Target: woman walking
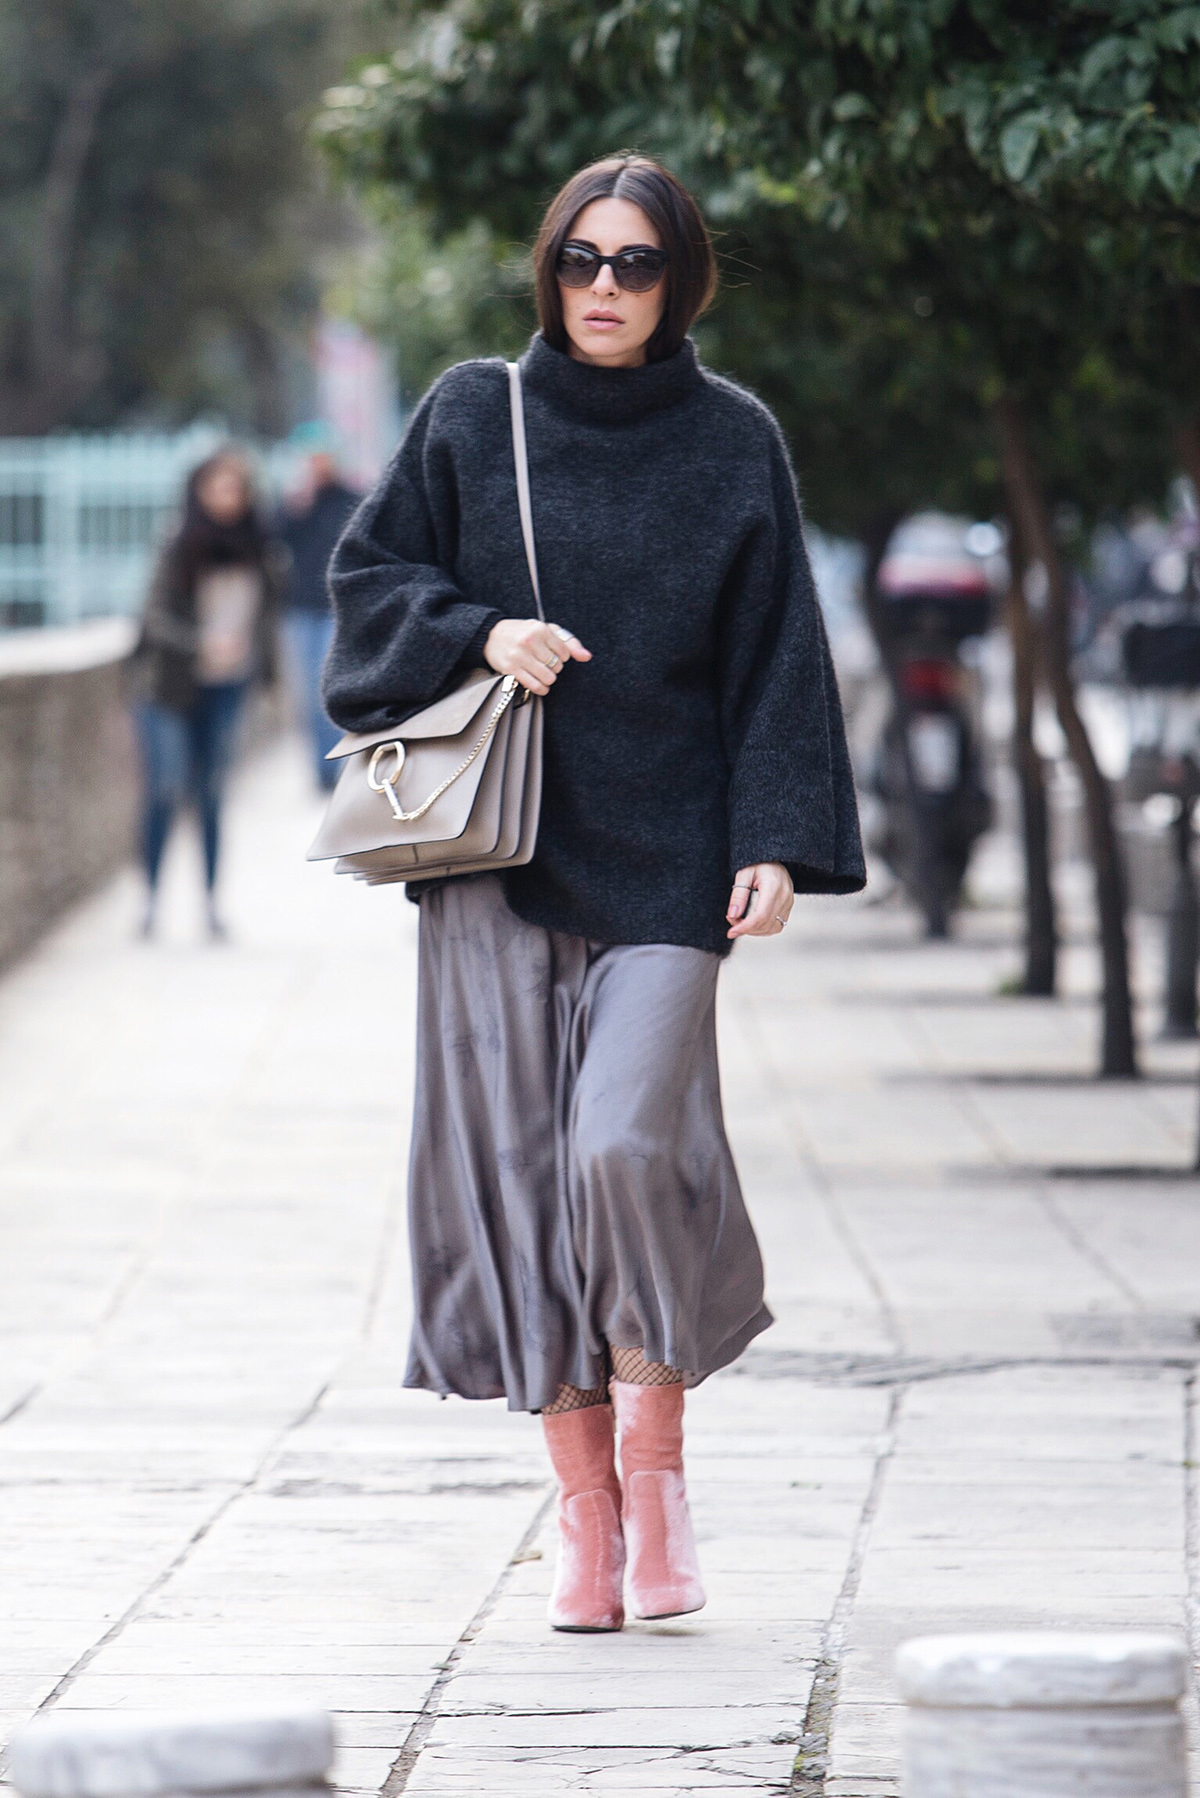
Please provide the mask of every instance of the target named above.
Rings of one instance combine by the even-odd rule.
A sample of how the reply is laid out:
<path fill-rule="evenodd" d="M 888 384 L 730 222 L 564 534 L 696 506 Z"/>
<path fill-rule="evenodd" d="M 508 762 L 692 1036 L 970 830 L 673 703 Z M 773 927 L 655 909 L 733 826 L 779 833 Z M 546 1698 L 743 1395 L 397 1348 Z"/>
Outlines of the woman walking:
<path fill-rule="evenodd" d="M 476 360 L 449 370 L 425 398 L 390 469 L 348 526 L 331 567 L 337 624 L 324 687 L 331 717 L 356 732 L 393 725 L 483 664 L 546 696 L 543 803 L 536 852 L 528 866 L 408 889 L 420 900 L 419 1068 L 409 1188 L 416 1317 L 405 1384 L 540 1412 L 559 1485 L 560 1554 L 549 1619 L 560 1630 L 620 1629 L 626 1564 L 633 1611 L 645 1618 L 692 1612 L 704 1603 L 681 1466 L 684 1390 L 732 1361 L 767 1325 L 762 1265 L 722 1124 L 714 1027 L 717 970 L 734 940 L 783 932 L 797 891 L 846 893 L 863 886 L 864 870 L 838 697 L 804 547 L 794 483 L 779 428 L 756 398 L 700 366 L 687 332 L 715 290 L 713 251 L 695 202 L 665 169 L 625 155 L 582 169 L 550 204 L 534 251 L 541 327 L 521 362 L 541 589 L 552 624 L 538 621 L 522 549 L 503 362 Z"/>
<path fill-rule="evenodd" d="M 238 722 L 252 683 L 274 678 L 279 556 L 259 519 L 251 473 L 240 455 L 223 449 L 202 462 L 187 479 L 182 523 L 162 552 L 150 591 L 135 666 L 139 698 L 136 714 L 143 770 L 142 850 L 147 892 L 142 934 L 154 930 L 161 861 L 176 811 L 184 797 L 192 797 L 200 815 L 204 855 L 208 930 L 215 939 L 225 935 L 216 900 L 222 800 Z"/>

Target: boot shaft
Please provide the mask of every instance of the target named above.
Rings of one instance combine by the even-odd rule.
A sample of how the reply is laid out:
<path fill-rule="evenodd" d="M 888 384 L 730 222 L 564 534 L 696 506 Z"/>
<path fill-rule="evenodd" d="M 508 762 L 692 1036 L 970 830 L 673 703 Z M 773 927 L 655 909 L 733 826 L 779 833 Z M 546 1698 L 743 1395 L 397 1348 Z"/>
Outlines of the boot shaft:
<path fill-rule="evenodd" d="M 621 1470 L 625 1485 L 636 1472 L 682 1471 L 684 1390 L 682 1383 L 662 1386 L 643 1386 L 613 1380 L 611 1390 L 616 1420 L 619 1427 Z"/>
<path fill-rule="evenodd" d="M 560 1500 L 564 1502 L 587 1492 L 604 1491 L 611 1495 L 620 1509 L 620 1492 L 615 1463 L 614 1417 L 612 1407 L 606 1404 L 542 1417 L 546 1445 L 560 1489 Z"/>

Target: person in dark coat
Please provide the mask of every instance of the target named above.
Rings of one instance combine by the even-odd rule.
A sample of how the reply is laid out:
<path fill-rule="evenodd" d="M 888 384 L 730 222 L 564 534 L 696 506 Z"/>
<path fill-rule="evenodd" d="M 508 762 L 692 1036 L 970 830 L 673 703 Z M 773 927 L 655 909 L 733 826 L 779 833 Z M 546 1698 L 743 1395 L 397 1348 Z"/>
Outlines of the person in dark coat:
<path fill-rule="evenodd" d="M 182 522 L 160 554 L 151 585 L 134 662 L 135 714 L 143 771 L 142 852 L 147 894 L 141 933 L 154 932 L 161 860 L 176 811 L 186 797 L 195 801 L 203 837 L 207 925 L 214 939 L 226 934 L 216 901 L 223 796 L 245 698 L 255 683 L 274 680 L 280 552 L 260 521 L 250 469 L 238 453 L 221 449 L 195 468 L 186 483 Z"/>
<path fill-rule="evenodd" d="M 304 426 L 305 441 L 311 441 L 304 492 L 295 505 L 280 511 L 278 532 L 289 553 L 289 568 L 283 596 L 283 628 L 298 710 L 310 744 L 318 786 L 327 790 L 335 784 L 338 768 L 324 758 L 342 734 L 332 725 L 321 698 L 321 674 L 333 632 L 327 577 L 331 553 L 361 496 L 340 480 L 336 460 L 325 437 Z"/>
<path fill-rule="evenodd" d="M 408 1195 L 416 1307 L 406 1384 L 541 1412 L 559 1487 L 560 1556 L 549 1616 L 556 1629 L 621 1628 L 624 1572 L 637 1615 L 678 1615 L 704 1604 L 681 1466 L 683 1395 L 768 1327 L 762 1265 L 723 1127 L 713 1022 L 717 970 L 738 939 L 783 934 L 797 892 L 852 893 L 866 880 L 838 693 L 804 542 L 794 477 L 779 426 L 755 396 L 701 366 L 687 332 L 716 286 L 712 245 L 694 201 L 668 171 L 640 157 L 613 157 L 580 171 L 550 205 L 534 251 L 541 328 L 521 361 L 540 582 L 549 623 L 539 621 L 522 550 L 504 363 L 474 360 L 450 369 L 425 397 L 389 470 L 353 518 L 331 564 L 336 629 L 324 683 L 330 717 L 351 731 L 391 728 L 484 665 L 546 696 L 543 800 L 534 859 L 508 871 L 409 886 L 421 905 L 418 1076 Z"/>

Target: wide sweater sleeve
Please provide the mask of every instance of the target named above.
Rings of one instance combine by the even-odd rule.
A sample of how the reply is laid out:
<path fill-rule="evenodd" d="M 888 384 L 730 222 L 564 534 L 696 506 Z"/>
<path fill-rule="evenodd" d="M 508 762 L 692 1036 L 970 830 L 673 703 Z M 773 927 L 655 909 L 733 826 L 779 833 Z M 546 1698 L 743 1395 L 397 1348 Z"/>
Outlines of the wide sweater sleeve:
<path fill-rule="evenodd" d="M 502 612 L 467 600 L 448 571 L 453 565 L 458 522 L 453 468 L 447 451 L 439 449 L 432 428 L 441 382 L 423 400 L 391 465 L 351 518 L 332 556 L 329 579 L 336 626 L 323 676 L 324 701 L 330 718 L 344 730 L 367 731 L 396 724 L 440 695 L 457 675 L 482 662 L 481 645 Z"/>
<path fill-rule="evenodd" d="M 730 766 L 729 829 L 731 871 L 769 860 L 786 865 L 799 892 L 849 893 L 864 887 L 865 875 L 855 793 L 835 675 L 803 537 L 798 497 L 788 454 L 772 420 L 767 454 L 769 497 L 730 571 L 723 597 L 720 666 L 722 728 Z"/>

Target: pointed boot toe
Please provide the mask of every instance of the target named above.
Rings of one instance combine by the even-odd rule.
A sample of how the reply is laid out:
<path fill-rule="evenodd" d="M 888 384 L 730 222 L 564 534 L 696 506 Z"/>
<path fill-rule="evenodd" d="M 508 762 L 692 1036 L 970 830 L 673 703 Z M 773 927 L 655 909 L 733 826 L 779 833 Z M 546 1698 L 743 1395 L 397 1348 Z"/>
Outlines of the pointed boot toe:
<path fill-rule="evenodd" d="M 625 1487 L 624 1528 L 629 1570 L 629 1588 L 634 1615 L 645 1620 L 682 1615 L 700 1610 L 707 1601 L 702 1583 L 682 1473 L 674 1470 L 636 1471 L 627 1477 Z"/>
<path fill-rule="evenodd" d="M 592 1490 L 559 1500 L 559 1558 L 547 1616 L 552 1627 L 560 1631 L 587 1633 L 619 1631 L 624 1625 L 623 1586 L 625 1550 L 619 1511 L 609 1490 Z"/>

